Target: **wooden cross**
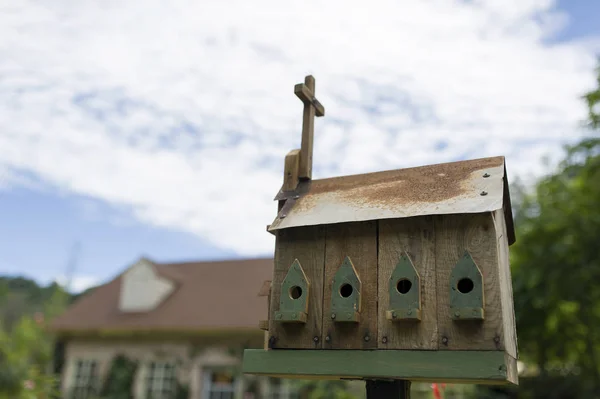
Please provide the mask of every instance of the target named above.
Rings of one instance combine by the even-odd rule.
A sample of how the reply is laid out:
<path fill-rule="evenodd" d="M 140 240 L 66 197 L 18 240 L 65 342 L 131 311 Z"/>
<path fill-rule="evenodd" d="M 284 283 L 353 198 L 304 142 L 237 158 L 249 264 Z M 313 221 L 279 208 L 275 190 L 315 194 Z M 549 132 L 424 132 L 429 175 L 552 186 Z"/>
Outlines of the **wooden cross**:
<path fill-rule="evenodd" d="M 302 100 L 304 104 L 302 134 L 299 164 L 299 170 L 298 177 L 301 179 L 311 179 L 312 175 L 313 138 L 314 136 L 314 119 L 315 115 L 318 117 L 324 116 L 325 110 L 323 106 L 315 97 L 315 80 L 313 76 L 307 75 L 304 83 L 295 84 L 294 92 L 298 98 Z"/>

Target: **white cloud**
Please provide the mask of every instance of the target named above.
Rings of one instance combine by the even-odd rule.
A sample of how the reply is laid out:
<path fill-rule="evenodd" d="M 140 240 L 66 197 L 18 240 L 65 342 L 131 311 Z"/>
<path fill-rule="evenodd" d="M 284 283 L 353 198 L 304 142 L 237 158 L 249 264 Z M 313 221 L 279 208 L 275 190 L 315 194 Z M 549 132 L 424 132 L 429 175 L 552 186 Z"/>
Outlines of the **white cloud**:
<path fill-rule="evenodd" d="M 579 136 L 576 126 L 586 113 L 578 97 L 593 85 L 594 40 L 549 45 L 547 39 L 565 24 L 564 16 L 553 11 L 552 1 L 495 0 L 489 1 L 414 0 L 332 1 L 229 0 L 196 2 L 188 0 L 119 1 L 61 0 L 50 2 L 24 0 L 0 4 L 0 173 L 5 181 L 10 170 L 25 170 L 56 187 L 130 209 L 143 222 L 192 232 L 219 246 L 247 255 L 271 253 L 273 240 L 264 227 L 274 219 L 276 205 L 271 200 L 281 184 L 284 155 L 300 144 L 301 102 L 293 95 L 292 86 L 309 73 L 317 77 L 317 96 L 326 108 L 326 116 L 316 121 L 314 178 L 494 155 L 507 155 L 509 176 L 543 173 L 540 154 L 558 155 L 561 143 Z"/>
<path fill-rule="evenodd" d="M 81 275 L 77 276 L 70 277 L 70 281 L 64 276 L 60 276 L 53 280 L 62 286 L 67 286 L 69 292 L 77 294 L 82 292 L 87 289 L 98 285 L 98 284 L 102 283 L 98 277 L 92 276 L 86 276 Z"/>

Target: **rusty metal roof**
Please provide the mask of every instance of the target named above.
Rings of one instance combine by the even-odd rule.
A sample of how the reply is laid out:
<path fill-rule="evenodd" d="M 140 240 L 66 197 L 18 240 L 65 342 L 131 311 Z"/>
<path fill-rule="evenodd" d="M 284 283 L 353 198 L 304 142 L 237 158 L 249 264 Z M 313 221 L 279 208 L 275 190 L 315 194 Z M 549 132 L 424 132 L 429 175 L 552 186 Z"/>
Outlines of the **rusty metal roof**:
<path fill-rule="evenodd" d="M 514 232 L 504 157 L 493 157 L 410 168 L 301 182 L 295 191 L 289 192 L 280 191 L 275 199 L 286 201 L 273 223 L 268 228 L 269 232 L 294 227 L 329 224 L 441 214 L 474 213 L 489 212 L 504 208 L 510 243 L 514 242 Z"/>

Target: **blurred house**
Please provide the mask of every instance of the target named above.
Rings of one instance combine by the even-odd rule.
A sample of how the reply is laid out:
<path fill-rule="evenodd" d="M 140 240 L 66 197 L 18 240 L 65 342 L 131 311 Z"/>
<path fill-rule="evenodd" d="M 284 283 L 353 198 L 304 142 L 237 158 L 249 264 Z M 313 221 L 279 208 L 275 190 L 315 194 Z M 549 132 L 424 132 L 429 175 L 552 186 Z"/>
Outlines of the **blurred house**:
<path fill-rule="evenodd" d="M 263 346 L 264 332 L 258 328 L 258 321 L 267 319 L 267 297 L 257 295 L 265 280 L 270 280 L 273 268 L 272 259 L 161 264 L 142 258 L 110 282 L 96 288 L 78 300 L 51 325 L 61 344 L 64 362 L 61 371 L 61 388 L 68 398 L 91 398 L 103 387 L 114 359 L 120 355 L 138 362 L 131 386 L 136 399 L 157 397 L 174 392 L 179 387 L 179 395 L 193 399 L 228 398 L 295 398 L 297 394 L 289 381 L 242 375 L 240 369 L 243 348 L 259 348 Z"/>

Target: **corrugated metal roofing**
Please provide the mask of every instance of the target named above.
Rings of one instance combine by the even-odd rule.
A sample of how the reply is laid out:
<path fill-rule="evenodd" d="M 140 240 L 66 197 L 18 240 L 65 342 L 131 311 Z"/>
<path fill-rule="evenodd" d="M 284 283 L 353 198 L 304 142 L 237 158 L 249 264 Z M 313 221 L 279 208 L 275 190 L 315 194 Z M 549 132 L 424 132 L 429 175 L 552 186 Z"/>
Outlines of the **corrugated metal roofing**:
<path fill-rule="evenodd" d="M 316 180 L 301 183 L 295 192 L 281 192 L 277 195 L 276 200 L 286 199 L 284 206 L 267 230 L 272 232 L 283 229 L 295 227 L 409 217 L 440 214 L 475 213 L 495 211 L 504 207 L 508 231 L 513 233 L 510 242 L 514 241 L 514 235 L 506 175 L 504 156 L 430 165 L 419 167 Z"/>

